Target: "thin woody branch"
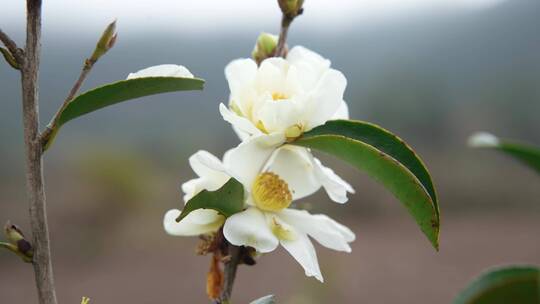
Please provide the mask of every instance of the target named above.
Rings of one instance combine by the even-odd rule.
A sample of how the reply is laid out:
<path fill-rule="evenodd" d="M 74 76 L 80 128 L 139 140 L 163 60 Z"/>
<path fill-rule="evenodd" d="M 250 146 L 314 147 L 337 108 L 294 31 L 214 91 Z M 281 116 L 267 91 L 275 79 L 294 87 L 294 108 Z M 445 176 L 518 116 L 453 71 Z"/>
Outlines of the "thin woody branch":
<path fill-rule="evenodd" d="M 22 65 L 24 60 L 24 51 L 18 47 L 14 40 L 13 40 L 4 32 L 0 29 L 0 41 L 4 44 L 11 54 L 16 61 L 17 65 Z"/>
<path fill-rule="evenodd" d="M 113 47 L 117 39 L 116 28 L 116 21 L 114 21 L 108 25 L 99 40 L 91 56 L 84 61 L 84 65 L 78 78 L 69 92 L 68 95 L 59 109 L 55 114 L 45 129 L 41 134 L 39 139 L 43 150 L 45 150 L 51 140 L 58 125 L 61 114 L 69 104 L 76 96 L 91 70 L 100 57 L 102 56 Z"/>
<path fill-rule="evenodd" d="M 224 264 L 224 278 L 222 291 L 218 304 L 229 304 L 232 293 L 234 283 L 238 266 L 242 261 L 242 248 L 231 244 L 227 242 L 228 244 L 228 249 L 229 259 Z"/>
<path fill-rule="evenodd" d="M 46 128 L 39 136 L 39 141 L 43 152 L 45 150 L 49 142 L 52 138 L 54 131 L 58 124 L 59 119 L 61 114 L 72 100 L 80 89 L 86 78 L 92 69 L 95 62 L 92 62 L 87 59 L 84 65 L 78 78 L 70 91 L 68 95 L 59 109 L 55 114 Z"/>
<path fill-rule="evenodd" d="M 36 285 L 38 293 L 39 304 L 56 304 L 57 300 L 54 283 L 46 208 L 46 202 L 44 186 L 42 150 L 39 140 L 39 91 L 38 86 L 41 49 L 41 22 L 42 0 L 27 0 L 27 10 L 26 43 L 24 55 L 24 62 L 21 68 L 23 123 L 26 158 L 26 180 L 29 204 L 30 221 L 34 247 L 33 264 Z"/>
<path fill-rule="evenodd" d="M 303 0 L 278 0 L 278 3 L 283 13 L 282 17 L 280 33 L 274 56 L 279 57 L 285 57 L 287 51 L 286 44 L 288 33 L 289 28 L 291 24 L 295 18 L 303 13 Z"/>
<path fill-rule="evenodd" d="M 288 31 L 290 25 L 294 19 L 286 16 L 287 15 L 283 15 L 281 25 L 280 33 L 278 43 L 276 49 L 275 56 L 278 57 L 285 57 L 286 55 L 286 43 L 287 39 Z"/>

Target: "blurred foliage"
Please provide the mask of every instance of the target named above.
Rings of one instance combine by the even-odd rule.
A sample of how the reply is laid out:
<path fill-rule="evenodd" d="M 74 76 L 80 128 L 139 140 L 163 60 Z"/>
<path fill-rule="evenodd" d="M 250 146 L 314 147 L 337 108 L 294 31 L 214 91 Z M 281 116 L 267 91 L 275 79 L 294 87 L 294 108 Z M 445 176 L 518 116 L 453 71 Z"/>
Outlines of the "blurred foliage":
<path fill-rule="evenodd" d="M 524 304 L 536 304 L 540 303 L 540 268 L 533 266 L 508 266 L 491 270 L 483 274 L 473 281 L 455 300 L 453 304 L 505 304 L 509 303 Z"/>

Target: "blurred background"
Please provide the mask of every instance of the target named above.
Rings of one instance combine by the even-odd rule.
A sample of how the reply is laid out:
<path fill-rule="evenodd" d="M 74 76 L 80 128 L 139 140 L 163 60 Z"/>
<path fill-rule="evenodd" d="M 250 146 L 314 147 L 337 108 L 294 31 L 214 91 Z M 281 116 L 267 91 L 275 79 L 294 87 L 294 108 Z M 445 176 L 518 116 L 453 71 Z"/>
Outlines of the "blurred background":
<path fill-rule="evenodd" d="M 346 206 L 332 205 L 323 192 L 300 203 L 314 212 L 326 213 L 351 227 L 357 235 L 352 254 L 335 253 L 317 246 L 325 285 L 306 277 L 298 264 L 281 249 L 260 259 L 256 267 L 241 267 L 234 294 L 235 303 L 243 303 L 273 292 L 281 303 L 448 303 L 471 278 L 488 266 L 509 263 L 540 263 L 540 179 L 535 173 L 499 154 L 466 148 L 466 139 L 473 131 L 486 130 L 502 136 L 540 144 L 540 2 L 536 0 L 383 0 L 345 1 L 306 0 L 305 13 L 292 24 L 288 45 L 303 45 L 331 59 L 333 65 L 348 77 L 346 96 L 352 117 L 380 124 L 408 141 L 426 161 L 439 192 L 442 217 L 440 252 L 435 252 L 400 203 L 375 182 L 332 158 L 321 156 L 328 165 L 353 184 L 357 192 Z M 43 127 L 62 102 L 105 25 L 118 17 L 119 39 L 114 49 L 99 61 L 85 85 L 86 89 L 125 77 L 129 73 L 151 65 L 167 63 L 183 64 L 207 82 L 204 92 L 167 94 L 114 106 L 69 123 L 58 136 L 56 143 L 46 156 L 46 176 L 49 216 L 57 288 L 61 303 L 79 303 L 82 296 L 89 296 L 96 303 L 207 303 L 204 281 L 210 258 L 195 256 L 196 238 L 176 238 L 165 235 L 161 225 L 164 211 L 181 206 L 180 183 L 194 177 L 186 159 L 200 148 L 218 155 L 239 143 L 228 124 L 219 117 L 218 104 L 227 100 L 228 90 L 222 69 L 232 59 L 249 56 L 259 32 L 278 32 L 280 14 L 275 1 L 221 0 L 89 1 L 49 0 L 44 3 L 44 25 L 41 85 L 41 117 Z M 20 96 L 18 74 L 2 62 L 0 76 L 0 223 L 9 219 L 29 232 L 25 187 Z M 0 303 L 37 303 L 31 268 L 6 251 L 0 251 Z M 23 45 L 24 7 L 22 1 L 1 1 L 0 26 Z"/>

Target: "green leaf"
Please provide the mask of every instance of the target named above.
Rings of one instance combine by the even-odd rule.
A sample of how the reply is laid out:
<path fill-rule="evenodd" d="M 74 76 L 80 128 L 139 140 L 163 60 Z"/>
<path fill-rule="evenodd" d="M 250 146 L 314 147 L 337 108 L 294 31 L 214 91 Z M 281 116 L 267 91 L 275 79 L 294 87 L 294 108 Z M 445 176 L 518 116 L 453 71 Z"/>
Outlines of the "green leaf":
<path fill-rule="evenodd" d="M 473 135 L 469 140 L 469 145 L 476 148 L 489 148 L 497 150 L 506 154 L 516 159 L 537 172 L 540 173 L 540 147 L 533 146 L 531 145 L 518 143 L 498 138 L 493 135 L 488 133 L 481 132 Z"/>
<path fill-rule="evenodd" d="M 179 217 L 175 220 L 178 222 L 180 221 L 193 211 L 199 209 L 212 209 L 218 212 L 224 216 L 228 217 L 243 210 L 244 200 L 244 192 L 243 185 L 234 178 L 230 178 L 228 182 L 223 185 L 220 189 L 213 191 L 203 190 L 187 202 Z"/>
<path fill-rule="evenodd" d="M 72 100 L 62 111 L 55 125 L 50 127 L 53 128 L 47 147 L 51 143 L 61 126 L 74 119 L 108 106 L 133 99 L 163 93 L 179 91 L 202 90 L 204 85 L 204 80 L 196 78 L 164 77 L 145 77 L 143 78 L 137 78 L 115 82 L 90 90 L 79 95 Z"/>
<path fill-rule="evenodd" d="M 536 304 L 540 303 L 540 268 L 532 266 L 509 266 L 489 271 L 476 279 L 464 290 L 458 295 L 453 304 L 506 304 L 510 303 L 529 304 Z"/>
<path fill-rule="evenodd" d="M 337 157 L 366 172 L 370 176 L 381 183 L 389 190 L 403 203 L 434 247 L 438 249 L 439 221 L 439 208 L 436 193 L 430 175 L 422 161 L 411 148 L 395 135 L 375 125 L 361 121 L 335 120 L 315 128 L 308 132 L 304 133 L 302 137 L 291 143 L 324 152 Z"/>
<path fill-rule="evenodd" d="M 253 301 L 249 304 L 274 304 L 276 303 L 274 295 L 269 295 L 264 297 L 263 297 Z"/>

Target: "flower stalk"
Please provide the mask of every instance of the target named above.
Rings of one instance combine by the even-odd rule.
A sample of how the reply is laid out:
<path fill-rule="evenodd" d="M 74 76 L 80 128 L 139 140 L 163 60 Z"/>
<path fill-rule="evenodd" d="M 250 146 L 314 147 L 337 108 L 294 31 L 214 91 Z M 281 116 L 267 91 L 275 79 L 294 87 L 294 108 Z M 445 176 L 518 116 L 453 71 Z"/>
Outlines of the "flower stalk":
<path fill-rule="evenodd" d="M 224 270 L 223 285 L 220 297 L 216 304 L 230 304 L 230 300 L 237 271 L 239 265 L 242 261 L 242 248 L 238 246 L 233 245 L 229 243 L 224 239 L 223 239 L 227 244 L 227 248 L 228 254 L 227 259 L 224 263 Z"/>
<path fill-rule="evenodd" d="M 61 114 L 69 104 L 76 96 L 80 89 L 96 62 L 114 46 L 117 39 L 116 26 L 116 21 L 114 21 L 107 26 L 99 40 L 91 56 L 85 60 L 80 74 L 63 103 L 40 136 L 40 140 L 43 151 L 47 150 L 54 139 Z"/>
<path fill-rule="evenodd" d="M 286 44 L 289 27 L 296 17 L 303 13 L 303 6 L 304 0 L 278 0 L 278 3 L 282 11 L 282 15 L 281 28 L 279 37 L 278 42 L 275 53 L 275 57 L 285 57 L 287 52 Z"/>

